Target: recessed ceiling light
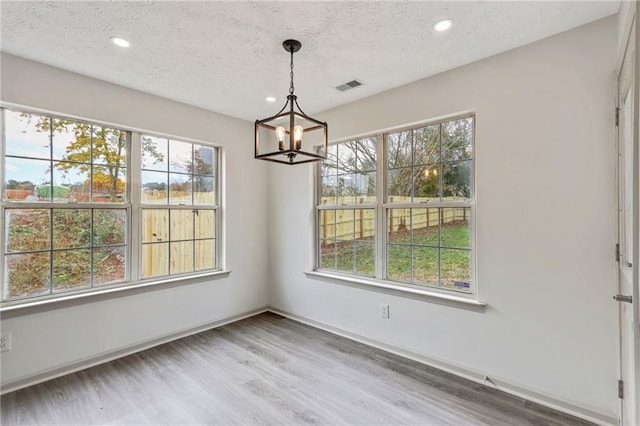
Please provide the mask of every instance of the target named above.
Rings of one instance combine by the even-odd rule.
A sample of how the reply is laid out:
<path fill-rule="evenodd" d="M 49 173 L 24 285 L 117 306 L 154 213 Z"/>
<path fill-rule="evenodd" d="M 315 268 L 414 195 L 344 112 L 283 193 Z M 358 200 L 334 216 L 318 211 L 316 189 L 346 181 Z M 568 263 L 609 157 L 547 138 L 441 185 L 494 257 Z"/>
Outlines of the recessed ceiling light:
<path fill-rule="evenodd" d="M 266 102 L 273 103 L 276 101 L 276 98 L 272 96 L 267 96 L 265 99 Z"/>
<path fill-rule="evenodd" d="M 438 21 L 433 27 L 435 31 L 439 32 L 443 32 L 451 28 L 453 21 L 449 19 L 445 19 Z"/>
<path fill-rule="evenodd" d="M 126 40 L 122 38 L 114 36 L 113 36 L 109 39 L 116 45 L 122 47 L 129 47 L 130 45 L 130 43 Z"/>

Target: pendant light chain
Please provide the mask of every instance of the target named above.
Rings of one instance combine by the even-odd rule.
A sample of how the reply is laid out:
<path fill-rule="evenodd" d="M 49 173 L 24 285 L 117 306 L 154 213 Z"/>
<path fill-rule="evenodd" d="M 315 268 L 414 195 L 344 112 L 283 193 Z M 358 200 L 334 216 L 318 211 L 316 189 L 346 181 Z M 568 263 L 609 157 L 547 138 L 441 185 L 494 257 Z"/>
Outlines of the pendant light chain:
<path fill-rule="evenodd" d="M 294 73 L 293 68 L 294 68 L 293 57 L 294 53 L 292 48 L 291 52 L 290 69 L 290 79 L 291 79 L 290 83 L 290 87 L 289 91 L 290 95 L 293 95 L 294 91 L 294 80 L 293 82 L 294 77 Z"/>

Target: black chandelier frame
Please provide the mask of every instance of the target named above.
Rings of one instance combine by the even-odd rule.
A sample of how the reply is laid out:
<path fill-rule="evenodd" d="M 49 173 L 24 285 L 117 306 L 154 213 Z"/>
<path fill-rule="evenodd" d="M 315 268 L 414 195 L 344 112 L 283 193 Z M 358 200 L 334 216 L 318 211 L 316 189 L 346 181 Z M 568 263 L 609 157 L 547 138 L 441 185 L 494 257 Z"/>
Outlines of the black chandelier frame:
<path fill-rule="evenodd" d="M 274 115 L 267 118 L 255 121 L 255 158 L 290 165 L 321 161 L 326 159 L 328 142 L 328 127 L 327 123 L 308 116 L 298 105 L 297 97 L 294 93 L 293 72 L 293 54 L 301 49 L 301 43 L 296 40 L 290 39 L 283 42 L 284 49 L 290 53 L 290 87 L 286 102 L 280 111 Z M 269 123 L 279 120 L 288 116 L 288 125 L 285 129 L 285 138 L 284 143 L 280 143 L 278 150 L 260 154 L 260 129 L 266 129 L 274 134 L 278 126 Z M 303 127 L 303 135 L 309 132 L 323 131 L 322 144 L 316 152 L 303 150 L 303 140 L 295 141 L 295 131 L 296 123 L 300 123 L 300 119 L 312 124 L 307 127 Z M 304 156 L 309 158 L 295 160 L 299 156 Z"/>

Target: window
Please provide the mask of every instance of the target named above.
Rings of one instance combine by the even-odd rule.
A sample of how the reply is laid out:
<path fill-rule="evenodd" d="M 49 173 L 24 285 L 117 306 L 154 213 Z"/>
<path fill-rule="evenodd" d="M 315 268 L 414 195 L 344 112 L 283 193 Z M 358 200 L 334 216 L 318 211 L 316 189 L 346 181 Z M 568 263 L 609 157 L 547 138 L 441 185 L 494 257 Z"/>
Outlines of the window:
<path fill-rule="evenodd" d="M 326 161 L 318 166 L 318 202 L 317 207 L 318 269 L 365 276 L 402 283 L 412 286 L 425 286 L 464 292 L 473 292 L 472 279 L 473 261 L 472 226 L 474 210 L 473 187 L 473 148 L 474 116 L 465 116 L 449 120 L 330 145 Z"/>
<path fill-rule="evenodd" d="M 215 148 L 204 145 L 142 135 L 142 186 L 141 190 L 142 214 L 142 278 L 178 274 L 215 268 L 216 236 L 216 215 L 217 197 L 215 172 L 217 161 Z"/>
<path fill-rule="evenodd" d="M 367 138 L 328 147 L 327 160 L 321 164 L 320 192 L 322 201 L 318 214 L 319 232 L 319 264 L 321 268 L 372 276 L 375 274 L 374 257 L 375 250 L 376 186 L 376 138 Z"/>
<path fill-rule="evenodd" d="M 2 302 L 38 296 L 50 296 L 72 291 L 89 291 L 109 285 L 134 283 L 148 278 L 191 273 L 218 269 L 216 232 L 218 225 L 217 177 L 218 149 L 208 145 L 148 136 L 113 127 L 47 115 L 3 109 L 2 161 L 3 179 L 1 213 L 4 223 L 0 263 L 3 272 Z M 142 159 L 140 167 L 132 167 L 131 157 Z M 141 188 L 132 189 L 129 182 L 142 182 Z"/>

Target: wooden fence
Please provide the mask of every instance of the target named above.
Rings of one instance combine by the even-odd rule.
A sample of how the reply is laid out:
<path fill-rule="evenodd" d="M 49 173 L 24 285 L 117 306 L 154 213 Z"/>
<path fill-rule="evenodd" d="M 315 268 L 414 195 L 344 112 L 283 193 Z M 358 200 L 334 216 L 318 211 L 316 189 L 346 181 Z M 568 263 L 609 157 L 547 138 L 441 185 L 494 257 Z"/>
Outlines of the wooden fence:
<path fill-rule="evenodd" d="M 145 209 L 143 213 L 142 228 L 143 256 L 142 263 L 142 271 L 143 277 L 148 277 L 207 269 L 215 267 L 215 212 L 211 210 L 195 209 L 180 209 L 172 210 L 170 215 L 168 209 Z"/>
<path fill-rule="evenodd" d="M 375 209 L 356 208 L 352 209 L 320 210 L 320 237 L 324 239 L 331 239 L 348 240 L 373 238 L 375 233 Z M 438 208 L 417 207 L 413 208 L 388 209 L 388 225 L 391 232 L 409 228 L 418 229 L 435 226 L 444 225 L 455 222 L 469 220 L 469 208 Z"/>
<path fill-rule="evenodd" d="M 150 203 L 165 202 L 167 199 L 167 190 L 154 190 L 144 189 L 142 192 L 142 203 Z M 171 204 L 183 204 L 190 205 L 192 201 L 192 192 L 178 191 L 171 190 L 169 195 L 171 199 Z M 205 205 L 211 205 L 215 204 L 216 197 L 215 192 L 193 192 L 193 200 L 196 204 Z"/>

